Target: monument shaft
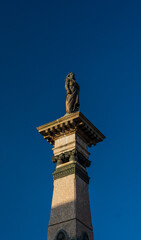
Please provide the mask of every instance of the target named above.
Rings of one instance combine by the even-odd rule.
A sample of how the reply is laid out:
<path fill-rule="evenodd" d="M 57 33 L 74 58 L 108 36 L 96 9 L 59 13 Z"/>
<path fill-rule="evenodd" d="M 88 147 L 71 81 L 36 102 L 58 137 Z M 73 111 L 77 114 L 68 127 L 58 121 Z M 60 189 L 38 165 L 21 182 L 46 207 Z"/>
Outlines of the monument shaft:
<path fill-rule="evenodd" d="M 54 146 L 53 150 L 54 154 L 52 161 L 56 163 L 56 168 L 53 174 L 54 184 L 50 219 L 48 229 L 48 240 L 63 240 L 68 239 L 93 240 L 93 229 L 92 225 L 90 208 L 89 199 L 88 187 L 89 183 L 89 177 L 86 168 L 90 166 L 88 147 L 95 145 L 99 142 L 104 140 L 105 136 L 80 112 L 74 112 L 76 113 L 71 113 L 57 120 L 50 123 L 37 128 L 44 138 Z"/>

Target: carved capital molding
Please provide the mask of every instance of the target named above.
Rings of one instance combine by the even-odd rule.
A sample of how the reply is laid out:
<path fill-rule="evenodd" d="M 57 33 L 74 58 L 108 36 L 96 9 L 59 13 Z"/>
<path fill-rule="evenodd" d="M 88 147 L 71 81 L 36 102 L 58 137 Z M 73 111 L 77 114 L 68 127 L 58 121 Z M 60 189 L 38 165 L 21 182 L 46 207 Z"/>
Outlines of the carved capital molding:
<path fill-rule="evenodd" d="M 55 163 L 57 163 L 57 166 L 64 163 L 73 161 L 77 161 L 79 163 L 84 167 L 85 167 L 85 168 L 90 166 L 91 162 L 90 160 L 89 160 L 78 151 L 74 149 L 74 150 L 62 153 L 56 156 L 52 156 L 52 161 Z"/>
<path fill-rule="evenodd" d="M 66 176 L 73 174 L 76 174 L 78 176 L 84 181 L 88 184 L 89 183 L 89 179 L 90 179 L 85 169 L 80 166 L 81 165 L 76 162 L 73 162 L 69 164 L 63 166 L 63 163 L 60 167 L 56 168 L 53 174 L 53 178 L 54 180 L 65 177 Z"/>

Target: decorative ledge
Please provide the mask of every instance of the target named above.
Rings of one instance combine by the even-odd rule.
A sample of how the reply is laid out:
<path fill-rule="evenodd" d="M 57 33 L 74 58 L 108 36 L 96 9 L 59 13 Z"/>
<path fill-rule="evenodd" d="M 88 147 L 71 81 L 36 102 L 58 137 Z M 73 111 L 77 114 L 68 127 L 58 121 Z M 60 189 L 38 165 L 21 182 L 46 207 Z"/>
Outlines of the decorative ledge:
<path fill-rule="evenodd" d="M 57 167 L 58 166 L 61 164 L 71 161 L 75 161 L 82 165 L 85 168 L 90 166 L 91 162 L 91 161 L 84 157 L 83 154 L 82 155 L 79 151 L 75 150 L 73 150 L 71 151 L 66 152 L 59 154 L 61 155 L 53 156 L 52 157 L 52 162 L 57 163 Z"/>
<path fill-rule="evenodd" d="M 56 168 L 53 174 L 53 178 L 54 180 L 65 177 L 66 176 L 73 174 L 76 174 L 78 176 L 84 181 L 88 184 L 89 183 L 89 179 L 90 179 L 85 169 L 80 166 L 79 165 L 77 162 L 73 162 L 64 166 L 62 164 L 60 167 Z"/>
<path fill-rule="evenodd" d="M 47 124 L 41 126 L 37 128 L 37 129 L 42 136 L 43 134 L 44 139 L 51 143 L 50 144 L 54 145 L 55 140 L 59 138 L 64 135 L 69 135 L 75 132 L 76 133 L 89 145 L 87 146 L 95 145 L 99 142 L 103 141 L 105 137 L 80 111 L 77 112 L 68 114 L 54 121 Z"/>

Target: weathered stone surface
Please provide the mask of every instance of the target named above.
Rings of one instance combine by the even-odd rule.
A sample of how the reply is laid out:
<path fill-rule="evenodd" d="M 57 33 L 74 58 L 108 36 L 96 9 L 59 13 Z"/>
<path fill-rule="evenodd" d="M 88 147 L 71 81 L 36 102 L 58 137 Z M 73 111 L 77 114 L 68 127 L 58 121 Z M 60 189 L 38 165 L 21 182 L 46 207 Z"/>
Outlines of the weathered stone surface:
<path fill-rule="evenodd" d="M 80 178 L 80 177 L 76 175 L 76 210 L 77 208 L 76 214 L 76 218 L 82 223 L 92 230 L 91 211 L 90 213 L 90 210 L 89 196 L 88 189 L 88 184 Z"/>
<path fill-rule="evenodd" d="M 65 176 L 65 177 L 54 180 L 54 186 L 52 202 L 52 208 L 55 208 L 61 205 L 67 204 L 76 200 L 75 182 L 75 174 L 73 174 L 71 175 Z"/>
<path fill-rule="evenodd" d="M 54 240 L 56 235 L 59 230 L 64 229 L 71 238 L 75 238 L 76 236 L 76 219 L 71 219 L 68 221 L 66 221 L 62 223 L 58 223 L 57 225 L 48 226 L 48 233 L 47 240 Z M 91 238 L 90 240 L 92 240 Z"/>
<path fill-rule="evenodd" d="M 82 138 L 78 136 L 77 133 L 72 133 L 74 134 L 66 135 L 65 135 L 60 138 L 55 140 L 55 144 L 53 150 L 54 156 L 58 155 L 67 151 L 70 151 L 74 149 L 78 150 L 81 153 L 88 159 L 89 158 L 88 145 L 81 139 Z"/>
<path fill-rule="evenodd" d="M 61 229 L 64 229 L 71 238 L 75 237 L 79 237 L 82 233 L 82 232 L 86 231 L 88 235 L 90 240 L 94 239 L 93 238 L 93 231 L 91 219 L 89 200 L 88 188 L 88 184 L 75 174 L 73 174 L 54 180 L 54 188 L 52 201 L 51 214 L 49 223 L 48 234 L 48 240 L 53 239 L 55 233 Z M 71 166 L 71 163 L 66 164 Z M 59 168 L 63 168 L 61 165 Z"/>
<path fill-rule="evenodd" d="M 75 238 L 81 239 L 82 233 L 85 232 L 88 234 L 89 240 L 93 240 L 94 239 L 93 236 L 93 231 L 83 224 L 76 219 L 70 219 L 70 220 L 56 225 L 50 226 L 48 228 L 48 235 L 47 240 L 55 240 L 55 239 L 57 232 L 61 230 L 61 229 L 65 229 L 65 230 L 67 234 L 70 238 L 68 239 L 77 239 Z"/>

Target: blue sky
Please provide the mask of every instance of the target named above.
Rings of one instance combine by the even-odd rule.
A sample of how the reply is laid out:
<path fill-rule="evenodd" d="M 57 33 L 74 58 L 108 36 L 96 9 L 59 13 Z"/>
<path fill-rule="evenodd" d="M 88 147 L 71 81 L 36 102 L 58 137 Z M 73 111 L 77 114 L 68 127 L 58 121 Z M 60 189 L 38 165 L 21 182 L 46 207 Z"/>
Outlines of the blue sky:
<path fill-rule="evenodd" d="M 141 78 L 141 1 L 120 0 L 108 1 L 92 1 L 76 0 L 66 1 L 62 0 L 48 1 L 14 1 L 2 0 L 0 4 L 0 120 L 1 127 L 0 136 L 0 180 L 1 184 L 0 211 L 0 240 L 32 240 L 46 240 L 53 187 L 52 173 L 56 166 L 51 162 L 52 148 L 37 132 L 36 127 L 65 115 L 65 95 L 64 80 L 69 71 L 73 71 L 76 75 L 76 79 L 80 86 L 80 110 L 106 137 L 105 141 L 90 149 L 92 165 L 88 170 L 91 179 L 89 187 L 92 218 L 94 228 L 95 240 L 110 240 L 141 239 L 141 176 L 140 172 L 141 164 L 140 130 L 141 116 L 140 106 Z"/>

